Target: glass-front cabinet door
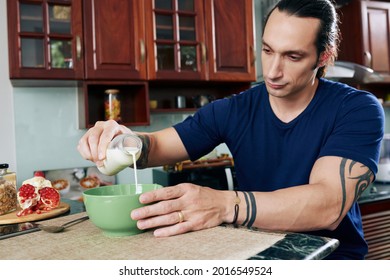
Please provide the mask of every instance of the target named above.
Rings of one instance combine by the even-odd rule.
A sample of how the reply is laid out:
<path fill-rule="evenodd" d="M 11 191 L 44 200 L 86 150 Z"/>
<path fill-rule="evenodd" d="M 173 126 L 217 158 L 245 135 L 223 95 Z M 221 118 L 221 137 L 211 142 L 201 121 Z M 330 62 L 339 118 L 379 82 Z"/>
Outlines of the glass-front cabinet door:
<path fill-rule="evenodd" d="M 146 29 L 148 32 L 148 50 L 152 53 L 153 59 L 149 58 L 148 73 L 149 79 L 159 79 L 190 80 L 205 79 L 206 61 L 206 54 L 203 11 L 203 0 L 146 0 Z"/>
<path fill-rule="evenodd" d="M 148 33 L 148 48 L 149 54 L 148 75 L 149 79 L 182 80 L 199 80 L 245 82 L 256 81 L 255 68 L 255 54 L 253 15 L 253 0 L 146 0 L 146 29 Z"/>
<path fill-rule="evenodd" d="M 9 32 L 10 78 L 65 79 L 76 79 L 83 78 L 82 37 L 82 29 L 81 0 L 43 0 L 39 1 L 35 0 L 7 0 Z"/>

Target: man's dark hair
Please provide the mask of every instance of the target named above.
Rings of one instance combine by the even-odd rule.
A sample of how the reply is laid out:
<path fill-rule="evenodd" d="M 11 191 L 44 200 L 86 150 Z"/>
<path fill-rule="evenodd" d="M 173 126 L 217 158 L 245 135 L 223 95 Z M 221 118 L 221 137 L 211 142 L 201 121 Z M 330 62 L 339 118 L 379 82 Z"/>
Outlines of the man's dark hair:
<path fill-rule="evenodd" d="M 340 33 L 338 25 L 339 21 L 338 15 L 337 15 L 334 4 L 329 0 L 280 0 L 275 6 L 267 15 L 263 29 L 263 34 L 270 15 L 276 8 L 280 11 L 294 16 L 303 18 L 308 17 L 315 18 L 320 20 L 320 27 L 316 41 L 317 53 L 317 62 L 322 52 L 327 51 L 330 55 L 328 60 L 328 64 L 332 63 L 337 59 L 338 47 L 340 39 Z M 326 65 L 318 69 L 317 78 L 325 76 Z"/>

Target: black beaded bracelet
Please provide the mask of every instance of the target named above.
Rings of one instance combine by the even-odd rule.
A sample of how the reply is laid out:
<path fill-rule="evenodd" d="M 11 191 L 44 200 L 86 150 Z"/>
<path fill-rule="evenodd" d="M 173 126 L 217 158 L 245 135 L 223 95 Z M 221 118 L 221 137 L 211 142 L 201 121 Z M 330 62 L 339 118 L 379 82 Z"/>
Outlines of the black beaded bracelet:
<path fill-rule="evenodd" d="M 238 192 L 236 191 L 235 190 L 236 196 L 234 210 L 234 217 L 232 223 L 235 227 L 239 227 L 238 226 L 236 223 L 238 218 L 239 210 L 239 205 L 241 201 L 238 195 Z"/>

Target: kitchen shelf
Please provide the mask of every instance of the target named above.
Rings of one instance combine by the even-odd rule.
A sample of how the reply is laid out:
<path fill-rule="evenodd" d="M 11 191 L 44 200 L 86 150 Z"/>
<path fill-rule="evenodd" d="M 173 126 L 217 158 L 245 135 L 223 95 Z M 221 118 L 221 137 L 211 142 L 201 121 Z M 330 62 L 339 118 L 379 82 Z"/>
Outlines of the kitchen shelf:
<path fill-rule="evenodd" d="M 158 104 L 156 109 L 151 109 L 150 113 L 193 113 L 198 110 L 193 101 L 197 96 L 204 95 L 215 99 L 219 99 L 233 95 L 250 88 L 250 84 L 245 82 L 241 83 L 234 82 L 230 83 L 225 82 L 217 83 L 203 82 L 198 82 L 196 86 L 191 82 L 177 82 L 173 85 L 165 82 L 149 82 L 149 92 L 150 100 L 156 100 Z M 184 96 L 186 99 L 186 108 L 175 108 L 175 102 L 176 96 Z"/>
<path fill-rule="evenodd" d="M 78 93 L 79 101 L 79 128 L 88 128 L 93 126 L 96 122 L 105 120 L 104 110 L 105 90 L 110 89 L 118 89 L 120 93 L 121 103 L 121 110 L 122 124 L 126 126 L 141 126 L 150 125 L 149 99 L 148 90 L 148 84 L 145 82 L 131 82 L 109 81 L 85 81 L 79 89 Z"/>

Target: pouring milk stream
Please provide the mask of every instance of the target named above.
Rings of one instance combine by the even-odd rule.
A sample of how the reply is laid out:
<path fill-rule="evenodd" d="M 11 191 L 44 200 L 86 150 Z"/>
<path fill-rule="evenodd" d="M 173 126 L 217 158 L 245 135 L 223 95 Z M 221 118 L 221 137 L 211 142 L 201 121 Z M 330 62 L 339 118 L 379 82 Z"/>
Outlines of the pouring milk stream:
<path fill-rule="evenodd" d="M 133 134 L 120 134 L 113 139 L 110 143 L 107 149 L 106 154 L 106 158 L 103 163 L 103 166 L 98 167 L 99 171 L 106 175 L 114 175 L 118 173 L 125 168 L 133 164 L 134 170 L 135 181 L 135 185 L 138 186 L 137 170 L 136 163 L 141 153 L 142 147 L 142 141 L 137 135 Z"/>

